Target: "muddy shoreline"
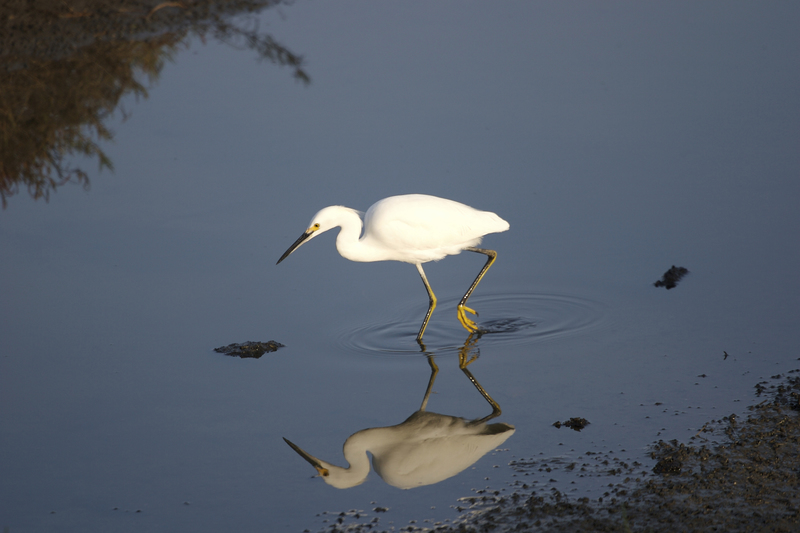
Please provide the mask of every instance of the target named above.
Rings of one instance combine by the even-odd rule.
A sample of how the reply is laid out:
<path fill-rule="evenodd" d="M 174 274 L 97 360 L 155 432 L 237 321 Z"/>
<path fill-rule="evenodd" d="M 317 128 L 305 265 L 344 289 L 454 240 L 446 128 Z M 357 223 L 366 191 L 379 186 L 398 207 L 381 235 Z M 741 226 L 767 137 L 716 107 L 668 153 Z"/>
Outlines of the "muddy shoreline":
<path fill-rule="evenodd" d="M 509 466 L 517 473 L 558 470 L 576 475 L 606 476 L 607 491 L 597 498 L 575 498 L 556 489 L 537 490 L 520 481 L 516 483 L 511 492 L 487 489 L 460 500 L 460 517 L 450 523 L 437 523 L 422 527 L 417 525 L 395 526 L 387 531 L 480 533 L 485 532 L 635 532 L 713 531 L 738 532 L 791 532 L 800 530 L 800 370 L 793 370 L 755 385 L 756 397 L 763 400 L 749 407 L 747 416 L 730 415 L 717 420 L 711 420 L 687 443 L 658 441 L 651 446 L 651 458 L 657 462 L 651 471 L 636 461 L 625 460 L 603 453 L 588 452 L 570 463 L 558 458 L 510 461 Z M 380 514 L 344 512 L 323 530 L 330 532 L 384 532 Z"/>

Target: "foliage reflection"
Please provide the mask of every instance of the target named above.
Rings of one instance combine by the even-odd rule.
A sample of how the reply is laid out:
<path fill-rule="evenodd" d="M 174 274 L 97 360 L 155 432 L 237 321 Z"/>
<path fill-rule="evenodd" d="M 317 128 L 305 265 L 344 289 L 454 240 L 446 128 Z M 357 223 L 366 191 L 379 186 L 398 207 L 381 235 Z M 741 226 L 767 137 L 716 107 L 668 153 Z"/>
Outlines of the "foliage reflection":
<path fill-rule="evenodd" d="M 88 174 L 83 168 L 71 165 L 71 158 L 97 160 L 100 169 L 113 169 L 113 165 L 98 143 L 111 140 L 114 134 L 103 124 L 126 93 L 147 98 L 145 79 L 150 85 L 157 79 L 166 60 L 170 59 L 196 35 L 204 39 L 209 35 L 231 45 L 255 50 L 261 59 L 291 67 L 295 78 L 307 85 L 309 78 L 302 68 L 302 59 L 265 34 L 260 33 L 253 12 L 277 4 L 270 0 L 202 1 L 190 5 L 178 2 L 88 0 L 77 7 L 65 2 L 8 2 L 0 6 L 0 172 L 0 199 L 4 208 L 10 196 L 25 187 L 32 197 L 46 199 L 59 186 L 69 182 L 79 183 L 88 188 Z M 235 23 L 229 18 L 243 13 L 251 17 Z"/>

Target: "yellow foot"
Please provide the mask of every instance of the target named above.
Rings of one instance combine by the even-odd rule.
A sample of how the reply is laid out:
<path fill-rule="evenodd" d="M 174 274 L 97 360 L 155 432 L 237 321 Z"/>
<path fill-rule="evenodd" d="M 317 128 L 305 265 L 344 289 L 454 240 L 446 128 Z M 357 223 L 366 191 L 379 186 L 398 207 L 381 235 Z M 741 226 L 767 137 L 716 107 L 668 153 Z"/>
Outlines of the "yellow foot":
<path fill-rule="evenodd" d="M 472 333 L 475 333 L 479 331 L 479 329 L 476 323 L 468 317 L 466 316 L 466 312 L 470 313 L 477 316 L 477 312 L 472 309 L 462 305 L 459 305 L 457 309 L 457 316 L 459 320 L 463 327 Z"/>
<path fill-rule="evenodd" d="M 464 344 L 459 350 L 459 366 L 462 370 L 464 369 L 478 358 L 479 352 L 476 345 L 477 341 L 480 337 L 480 334 L 470 333 L 470 334 Z"/>
<path fill-rule="evenodd" d="M 477 360 L 478 356 L 470 353 L 466 347 L 463 347 L 459 352 L 459 368 L 464 369 L 470 364 L 476 360 Z"/>

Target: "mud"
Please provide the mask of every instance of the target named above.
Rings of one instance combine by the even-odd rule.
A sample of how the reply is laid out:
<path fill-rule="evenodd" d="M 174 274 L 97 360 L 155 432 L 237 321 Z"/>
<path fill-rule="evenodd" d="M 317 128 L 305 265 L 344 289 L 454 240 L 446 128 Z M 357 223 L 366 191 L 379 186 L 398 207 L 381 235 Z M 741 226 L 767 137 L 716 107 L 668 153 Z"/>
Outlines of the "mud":
<path fill-rule="evenodd" d="M 226 346 L 215 348 L 214 351 L 218 353 L 222 353 L 229 356 L 237 356 L 241 358 L 259 358 L 266 353 L 273 352 L 284 346 L 280 343 L 271 340 L 266 342 L 255 342 L 249 341 L 241 344 L 237 343 L 230 344 Z"/>
<path fill-rule="evenodd" d="M 557 421 L 552 425 L 557 428 L 565 427 L 570 428 L 576 431 L 580 431 L 588 426 L 590 422 L 584 418 L 580 417 L 573 417 L 568 420 L 564 422 Z"/>
<path fill-rule="evenodd" d="M 688 269 L 681 267 L 677 267 L 674 265 L 664 273 L 661 279 L 656 281 L 653 285 L 656 287 L 664 287 L 668 290 L 675 288 L 682 278 L 689 273 Z"/>
<path fill-rule="evenodd" d="M 537 472 L 547 475 L 552 472 L 594 479 L 608 489 L 598 498 L 575 498 L 555 489 L 538 490 L 529 482 L 517 481 L 507 490 L 482 489 L 459 501 L 460 517 L 453 521 L 390 527 L 392 531 L 425 532 L 635 532 L 715 531 L 734 532 L 800 532 L 800 370 L 795 370 L 756 385 L 756 396 L 766 399 L 748 408 L 747 417 L 733 415 L 710 421 L 687 443 L 659 441 L 651 446 L 650 456 L 655 462 L 655 467 L 647 468 L 639 462 L 622 460 L 609 453 L 586 453 L 572 461 L 561 458 L 512 460 L 508 466 L 519 476 Z M 324 530 L 353 532 L 382 531 L 381 517 L 365 511 L 351 511 L 334 515 Z"/>

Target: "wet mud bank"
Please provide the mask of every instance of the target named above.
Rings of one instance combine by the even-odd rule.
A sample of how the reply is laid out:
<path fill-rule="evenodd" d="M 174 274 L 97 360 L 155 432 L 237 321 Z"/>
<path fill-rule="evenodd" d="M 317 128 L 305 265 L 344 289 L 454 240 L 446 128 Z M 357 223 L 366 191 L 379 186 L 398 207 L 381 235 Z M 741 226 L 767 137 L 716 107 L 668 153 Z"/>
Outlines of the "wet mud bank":
<path fill-rule="evenodd" d="M 392 531 L 491 532 L 541 531 L 546 532 L 655 532 L 700 531 L 751 532 L 757 531 L 791 532 L 800 530 L 800 369 L 756 385 L 756 396 L 763 401 L 750 407 L 746 416 L 732 415 L 708 422 L 688 443 L 659 441 L 651 447 L 651 458 L 657 462 L 651 471 L 638 462 L 628 462 L 600 453 L 586 453 L 573 462 L 562 459 L 514 460 L 508 465 L 517 472 L 555 469 L 606 477 L 607 492 L 597 498 L 575 498 L 555 489 L 536 490 L 519 481 L 512 491 L 479 490 L 474 497 L 462 498 L 461 516 L 452 522 L 392 527 Z M 376 516 L 370 523 L 343 513 L 326 531 L 377 531 L 383 528 Z"/>

